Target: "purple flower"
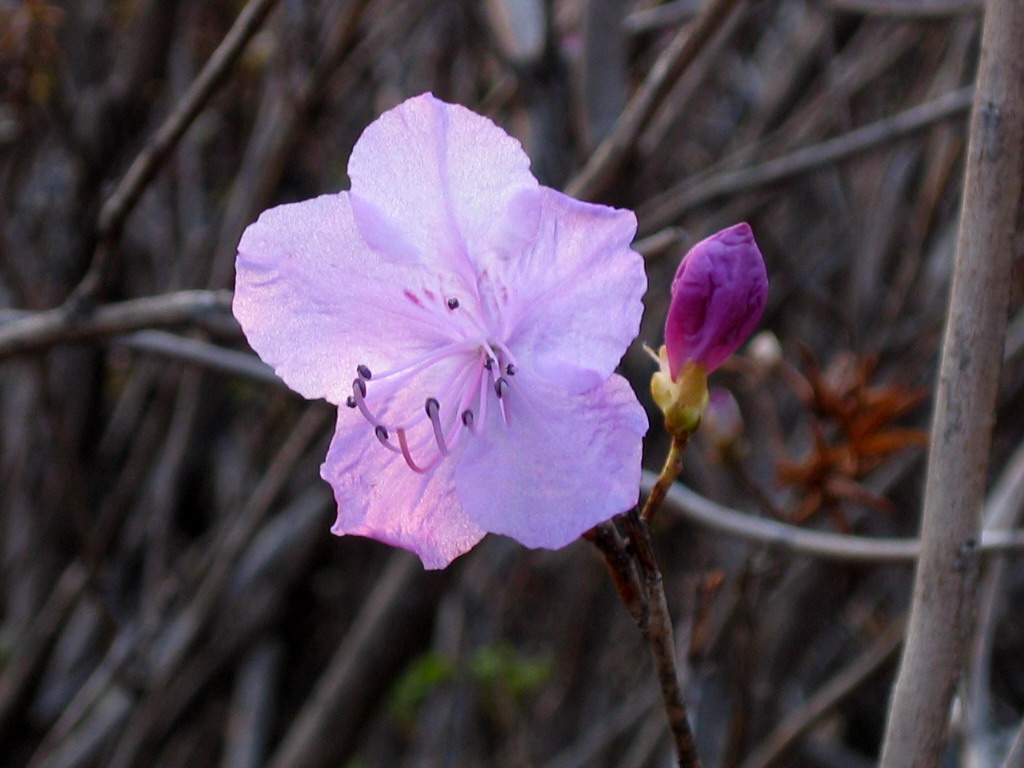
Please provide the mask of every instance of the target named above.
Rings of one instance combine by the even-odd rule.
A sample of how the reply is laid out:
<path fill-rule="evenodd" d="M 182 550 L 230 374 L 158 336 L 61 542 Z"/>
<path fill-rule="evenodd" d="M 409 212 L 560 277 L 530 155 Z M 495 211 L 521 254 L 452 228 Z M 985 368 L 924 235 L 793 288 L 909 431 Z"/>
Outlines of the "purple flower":
<path fill-rule="evenodd" d="M 765 307 L 768 285 L 764 261 L 748 224 L 740 223 L 719 232 L 699 242 L 687 253 L 679 267 L 671 287 L 672 297 L 665 328 L 665 345 L 671 377 L 675 382 L 687 361 L 697 363 L 708 373 L 716 369 L 745 341 L 759 321 Z"/>
<path fill-rule="evenodd" d="M 349 158 L 350 191 L 269 209 L 245 231 L 239 246 L 234 311 L 253 347 L 296 392 L 340 405 L 336 431 L 320 474 L 333 486 L 339 509 L 333 533 L 369 536 L 416 552 L 428 568 L 443 567 L 490 532 L 511 536 L 529 547 L 558 548 L 637 501 L 641 442 L 648 422 L 631 389 L 613 370 L 638 330 L 646 281 L 641 258 L 628 247 L 636 229 L 633 213 L 584 203 L 537 184 L 521 145 L 485 118 L 424 93 L 387 112 L 366 129 Z"/>

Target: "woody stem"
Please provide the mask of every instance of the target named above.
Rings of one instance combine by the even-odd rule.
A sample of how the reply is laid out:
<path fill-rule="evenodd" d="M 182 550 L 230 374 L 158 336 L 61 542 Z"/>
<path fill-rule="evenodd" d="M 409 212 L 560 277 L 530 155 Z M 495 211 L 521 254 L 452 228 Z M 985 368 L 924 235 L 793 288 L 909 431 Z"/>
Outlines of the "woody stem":
<path fill-rule="evenodd" d="M 649 644 L 678 761 L 679 768 L 702 768 L 679 681 L 673 629 L 663 585 L 663 578 L 656 561 L 650 537 L 648 522 L 661 506 L 669 489 L 682 470 L 682 455 L 689 438 L 688 434 L 674 437 L 661 474 L 653 487 L 641 512 L 634 510 L 596 527 L 584 535 L 601 551 L 620 597 Z M 620 534 L 616 523 L 622 526 L 625 538 Z"/>
<path fill-rule="evenodd" d="M 639 626 L 649 644 L 657 675 L 663 702 L 676 752 L 679 768 L 703 768 L 697 752 L 694 736 L 679 681 L 673 627 L 663 586 L 663 578 L 655 558 L 646 520 L 634 510 L 620 517 L 634 552 L 646 599 L 645 621 Z"/>

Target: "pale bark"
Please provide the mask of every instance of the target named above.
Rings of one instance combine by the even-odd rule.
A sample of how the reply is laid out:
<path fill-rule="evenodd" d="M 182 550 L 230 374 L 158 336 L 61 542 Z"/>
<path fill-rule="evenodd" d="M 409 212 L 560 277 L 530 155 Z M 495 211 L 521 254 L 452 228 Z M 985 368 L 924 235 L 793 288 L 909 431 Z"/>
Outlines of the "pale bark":
<path fill-rule="evenodd" d="M 936 766 L 943 750 L 950 700 L 963 663 L 974 609 L 977 541 L 986 482 L 997 385 L 1004 340 L 1013 249 L 1022 183 L 1022 146 L 1024 142 L 1024 59 L 1019 41 L 1024 38 L 1024 4 L 1016 0 L 993 0 L 987 4 L 978 77 L 971 122 L 962 213 L 934 413 L 921 530 L 922 547 L 916 575 L 907 641 L 890 707 L 881 763 L 882 768 Z"/>

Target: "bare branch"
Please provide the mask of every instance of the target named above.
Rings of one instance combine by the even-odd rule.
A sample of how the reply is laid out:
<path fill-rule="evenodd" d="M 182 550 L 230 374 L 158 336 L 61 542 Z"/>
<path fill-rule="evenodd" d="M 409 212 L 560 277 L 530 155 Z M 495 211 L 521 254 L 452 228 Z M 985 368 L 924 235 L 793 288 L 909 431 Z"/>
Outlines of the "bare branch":
<path fill-rule="evenodd" d="M 919 18 L 935 18 L 961 14 L 980 13 L 983 8 L 983 0 L 829 0 L 829 5 L 840 11 L 865 14 Z"/>
<path fill-rule="evenodd" d="M 721 197 L 749 191 L 825 166 L 884 143 L 906 136 L 943 120 L 957 116 L 967 110 L 971 103 L 972 89 L 967 87 L 946 94 L 912 108 L 849 132 L 762 163 L 737 170 L 725 171 L 703 179 L 685 182 L 653 198 L 638 213 L 644 233 L 661 228 L 696 207 Z"/>
<path fill-rule="evenodd" d="M 913 561 L 918 555 L 920 543 L 917 539 L 877 538 L 822 532 L 740 512 L 716 503 L 676 482 L 669 488 L 662 508 L 669 514 L 675 514 L 724 534 L 778 547 L 795 553 L 850 562 Z M 987 531 L 982 535 L 979 547 L 983 552 L 1024 549 L 1024 531 Z M 645 471 L 642 478 L 642 488 L 648 493 L 658 478 L 655 473 Z"/>
<path fill-rule="evenodd" d="M 142 149 L 113 193 L 105 202 L 100 212 L 98 224 L 98 233 L 102 239 L 116 236 L 126 217 L 157 170 L 228 73 L 277 0 L 252 0 L 245 7 L 180 102 Z"/>
<path fill-rule="evenodd" d="M 904 626 L 901 620 L 887 628 L 862 654 L 825 684 L 775 727 L 758 748 L 743 761 L 739 768 L 769 768 L 777 763 L 802 736 L 849 695 L 873 676 L 896 654 L 902 641 Z"/>
<path fill-rule="evenodd" d="M 227 374 L 246 377 L 257 381 L 285 388 L 284 382 L 274 373 L 272 368 L 253 354 L 224 348 L 212 343 L 192 338 L 187 338 L 163 331 L 143 330 L 129 335 L 115 338 L 113 343 L 140 351 L 151 352 L 187 362 L 197 364 Z"/>
<path fill-rule="evenodd" d="M 102 205 L 97 224 L 98 244 L 92 265 L 73 294 L 79 298 L 93 294 L 101 289 L 106 280 L 106 273 L 111 269 L 112 243 L 117 239 L 127 217 L 169 154 L 226 76 L 277 0 L 252 0 L 245 7 L 180 102 L 144 146 L 113 193 Z"/>
<path fill-rule="evenodd" d="M 108 304 L 89 311 L 73 312 L 65 307 L 24 315 L 0 324 L 0 360 L 22 353 L 41 350 L 54 345 L 125 333 L 153 326 L 168 326 L 195 321 L 205 315 L 230 311 L 231 293 L 227 291 L 188 290 L 162 295 Z"/>
<path fill-rule="evenodd" d="M 661 55 L 642 85 L 633 97 L 609 134 L 598 146 L 584 167 L 566 187 L 567 194 L 582 199 L 592 199 L 601 194 L 621 167 L 640 133 L 649 122 L 675 82 L 701 51 L 727 17 L 742 0 L 709 0 L 701 15 L 689 26 L 680 31 Z"/>

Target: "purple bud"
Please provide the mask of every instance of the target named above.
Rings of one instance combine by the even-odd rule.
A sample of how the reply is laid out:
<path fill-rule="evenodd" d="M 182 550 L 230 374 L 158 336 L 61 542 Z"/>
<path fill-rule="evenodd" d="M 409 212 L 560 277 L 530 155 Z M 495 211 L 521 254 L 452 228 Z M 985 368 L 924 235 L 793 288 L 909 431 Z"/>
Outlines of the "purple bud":
<path fill-rule="evenodd" d="M 687 361 L 693 361 L 703 366 L 709 373 L 719 367 L 748 337 L 760 319 L 766 303 L 768 285 L 764 261 L 748 224 L 740 223 L 714 234 L 698 243 L 687 253 L 679 267 L 671 287 L 672 298 L 666 323 L 665 342 L 671 376 L 674 381 Z"/>
<path fill-rule="evenodd" d="M 738 403 L 730 391 L 719 387 L 714 387 L 709 390 L 709 397 L 708 406 L 702 418 L 701 425 L 701 432 L 708 436 L 718 449 L 725 448 L 735 443 L 742 435 L 744 427 L 742 415 Z"/>

